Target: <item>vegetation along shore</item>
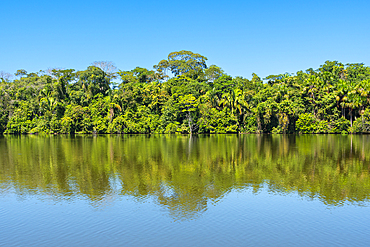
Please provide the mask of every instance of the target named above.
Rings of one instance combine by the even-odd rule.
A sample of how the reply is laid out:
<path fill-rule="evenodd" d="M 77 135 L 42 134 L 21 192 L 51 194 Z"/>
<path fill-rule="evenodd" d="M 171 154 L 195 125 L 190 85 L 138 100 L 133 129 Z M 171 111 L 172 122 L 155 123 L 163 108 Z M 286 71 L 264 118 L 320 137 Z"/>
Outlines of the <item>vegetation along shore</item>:
<path fill-rule="evenodd" d="M 316 70 L 310 69 L 290 74 L 271 75 L 262 79 L 255 74 L 249 79 L 229 76 L 217 65 L 206 66 L 207 57 L 188 51 L 171 52 L 166 59 L 161 61 L 150 70 L 138 67 L 130 71 L 117 70 L 111 62 L 95 62 L 84 71 L 76 71 L 72 69 L 51 69 L 34 73 L 18 70 L 13 77 L 3 71 L 0 75 L 0 133 L 9 134 L 38 133 L 199 133 L 364 133 L 370 131 L 370 68 L 361 63 L 345 64 L 335 61 L 327 61 Z"/>

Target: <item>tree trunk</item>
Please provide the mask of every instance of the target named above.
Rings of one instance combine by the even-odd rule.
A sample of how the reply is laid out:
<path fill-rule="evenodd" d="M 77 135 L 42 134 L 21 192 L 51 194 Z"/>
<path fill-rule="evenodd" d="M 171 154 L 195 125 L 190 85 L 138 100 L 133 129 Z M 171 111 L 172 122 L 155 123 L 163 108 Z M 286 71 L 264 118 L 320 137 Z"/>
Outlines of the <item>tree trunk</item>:
<path fill-rule="evenodd" d="M 188 123 L 191 136 L 193 131 L 192 128 L 193 124 L 192 123 L 191 113 L 189 111 L 187 115 L 188 119 Z"/>

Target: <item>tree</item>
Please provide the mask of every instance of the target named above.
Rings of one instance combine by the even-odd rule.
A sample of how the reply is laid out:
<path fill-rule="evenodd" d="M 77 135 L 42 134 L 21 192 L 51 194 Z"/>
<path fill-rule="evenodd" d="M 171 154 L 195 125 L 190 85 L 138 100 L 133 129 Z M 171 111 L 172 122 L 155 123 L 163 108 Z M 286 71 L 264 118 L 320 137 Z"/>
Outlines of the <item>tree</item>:
<path fill-rule="evenodd" d="M 207 58 L 199 54 L 188 51 L 183 50 L 178 52 L 173 52 L 169 54 L 167 60 L 163 60 L 159 62 L 159 64 L 153 67 L 160 73 L 164 73 L 168 68 L 174 76 L 185 75 L 194 79 L 198 78 L 204 71 L 207 67 L 206 62 Z"/>
<path fill-rule="evenodd" d="M 198 104 L 197 99 L 191 94 L 187 94 L 189 95 L 180 96 L 179 99 L 180 108 L 182 109 L 182 112 L 185 112 L 188 123 L 190 134 L 194 134 L 192 133 L 197 130 L 198 126 L 194 123 L 194 116 L 192 116 L 192 113 L 195 113 L 197 110 Z"/>
<path fill-rule="evenodd" d="M 69 97 L 68 86 L 74 81 L 76 77 L 76 73 L 74 73 L 74 69 L 53 69 L 51 70 L 51 74 L 55 79 L 54 78 L 53 90 L 54 88 L 53 96 L 55 96 L 59 101 L 64 100 L 64 99 Z"/>
<path fill-rule="evenodd" d="M 154 72 L 156 71 L 145 69 L 147 68 L 136 67 L 136 68 L 130 71 L 121 71 L 121 69 L 118 73 L 120 76 L 123 84 L 130 83 L 149 83 L 161 78 L 161 76 L 157 73 Z"/>
<path fill-rule="evenodd" d="M 215 65 L 211 65 L 209 68 L 205 69 L 205 77 L 209 83 L 212 83 L 217 79 L 223 75 L 224 75 L 224 71 L 219 67 Z"/>
<path fill-rule="evenodd" d="M 27 75 L 27 71 L 23 69 L 20 69 L 16 71 L 15 76 L 22 78 L 23 77 Z"/>
<path fill-rule="evenodd" d="M 95 62 L 85 70 L 76 72 L 72 69 L 50 69 L 45 73 L 28 73 L 24 70 L 17 71 L 15 80 L 10 81 L 7 73 L 0 71 L 0 132 L 10 133 L 37 133 L 42 132 L 51 133 L 72 132 L 83 133 L 178 133 L 233 133 L 237 132 L 260 133 L 276 133 L 309 132 L 319 133 L 360 132 L 366 129 L 367 113 L 363 115 L 370 106 L 370 68 L 360 64 L 344 64 L 328 61 L 316 70 L 299 71 L 295 74 L 279 74 L 266 77 L 266 84 L 256 74 L 252 74 L 252 79 L 228 76 L 220 68 L 214 65 L 207 68 L 205 57 L 189 51 L 170 52 L 167 59 L 154 66 L 155 70 L 137 67 L 129 71 L 118 71 L 122 81 L 118 88 L 111 88 L 115 66 L 110 62 Z M 164 81 L 167 72 L 173 76 Z"/>
<path fill-rule="evenodd" d="M 2 71 L 0 71 L 0 81 L 7 82 L 9 82 L 12 77 L 13 76 L 9 73 Z"/>
<path fill-rule="evenodd" d="M 110 79 L 106 73 L 101 69 L 95 66 L 89 66 L 87 70 L 78 72 L 77 74 L 79 79 L 79 83 L 81 84 L 85 91 L 89 93 L 91 98 L 92 97 L 100 93 L 103 95 L 107 95 L 110 89 Z"/>
<path fill-rule="evenodd" d="M 109 61 L 96 61 L 91 64 L 91 65 L 99 68 L 106 73 L 110 80 L 116 78 L 117 67 L 115 66 L 113 62 Z"/>

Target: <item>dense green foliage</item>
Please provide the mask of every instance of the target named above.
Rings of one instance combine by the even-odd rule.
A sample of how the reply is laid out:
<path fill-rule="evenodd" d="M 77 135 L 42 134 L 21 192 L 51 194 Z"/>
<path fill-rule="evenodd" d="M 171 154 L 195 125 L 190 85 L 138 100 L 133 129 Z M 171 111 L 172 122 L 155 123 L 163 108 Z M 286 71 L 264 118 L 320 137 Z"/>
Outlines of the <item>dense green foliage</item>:
<path fill-rule="evenodd" d="M 23 133 L 249 133 L 361 133 L 370 131 L 370 113 L 368 109 L 370 102 L 370 68 L 360 64 L 345 64 L 335 61 L 327 61 L 316 70 L 310 69 L 292 74 L 270 75 L 263 80 L 254 73 L 251 80 L 240 77 L 232 77 L 224 73 L 222 69 L 214 65 L 207 67 L 206 62 L 207 58 L 189 51 L 169 53 L 167 60 L 162 60 L 151 70 L 138 67 L 130 71 L 120 71 L 115 73 L 103 66 L 99 62 L 83 71 L 75 71 L 71 69 L 55 69 L 48 72 L 28 73 L 24 70 L 19 70 L 15 73 L 16 79 L 10 81 L 8 76 L 0 79 L 0 133 L 18 134 Z"/>

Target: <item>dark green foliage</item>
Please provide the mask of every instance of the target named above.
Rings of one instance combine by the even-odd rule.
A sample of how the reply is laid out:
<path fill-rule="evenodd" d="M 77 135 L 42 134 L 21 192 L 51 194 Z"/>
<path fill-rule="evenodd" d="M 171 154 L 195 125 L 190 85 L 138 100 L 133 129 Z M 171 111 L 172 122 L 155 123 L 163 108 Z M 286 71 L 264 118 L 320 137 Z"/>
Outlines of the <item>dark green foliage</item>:
<path fill-rule="evenodd" d="M 76 72 L 72 69 L 53 69 L 48 72 L 28 73 L 24 70 L 17 70 L 15 80 L 11 81 L 9 76 L 3 76 L 0 82 L 0 133 L 22 134 L 21 133 L 188 133 L 348 133 L 361 133 L 370 131 L 370 68 L 361 63 L 345 65 L 336 61 L 327 61 L 316 70 L 310 69 L 292 74 L 269 75 L 265 78 L 266 84 L 256 74 L 252 74 L 252 80 L 240 77 L 231 77 L 214 64 L 207 68 L 206 57 L 189 51 L 172 52 L 152 70 L 139 67 L 129 71 L 109 72 L 96 66 L 90 66 L 85 70 Z M 112 82 L 112 78 L 117 78 L 117 73 L 120 77 L 120 83 Z"/>

